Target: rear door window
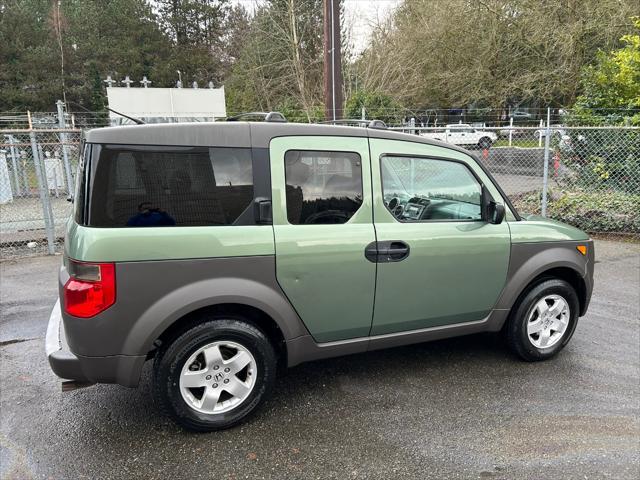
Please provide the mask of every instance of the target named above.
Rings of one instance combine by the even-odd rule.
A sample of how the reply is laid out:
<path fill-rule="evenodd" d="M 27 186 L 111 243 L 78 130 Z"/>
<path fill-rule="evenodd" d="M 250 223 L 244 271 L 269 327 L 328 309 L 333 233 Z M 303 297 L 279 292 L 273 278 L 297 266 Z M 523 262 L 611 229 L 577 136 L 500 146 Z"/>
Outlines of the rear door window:
<path fill-rule="evenodd" d="M 346 223 L 360 207 L 363 201 L 361 156 L 354 152 L 341 152 L 289 150 L 285 155 L 287 218 L 290 224 L 339 224 Z"/>
<path fill-rule="evenodd" d="M 122 146 L 103 145 L 93 150 L 99 151 L 97 163 L 92 161 L 91 190 L 89 205 L 88 225 L 98 227 L 210 226 L 237 224 L 241 217 L 247 219 L 243 212 L 252 207 L 253 189 L 252 158 L 250 149 L 236 148 Z"/>

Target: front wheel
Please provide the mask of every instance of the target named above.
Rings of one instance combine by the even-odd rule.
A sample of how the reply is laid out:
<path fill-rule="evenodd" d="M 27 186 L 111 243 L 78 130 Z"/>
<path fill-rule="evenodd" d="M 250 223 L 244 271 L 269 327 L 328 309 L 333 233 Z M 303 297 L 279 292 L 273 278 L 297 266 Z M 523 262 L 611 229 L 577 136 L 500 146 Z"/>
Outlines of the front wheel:
<path fill-rule="evenodd" d="M 196 431 L 213 431 L 231 427 L 241 422 L 256 410 L 273 388 L 277 364 L 274 349 L 265 334 L 253 325 L 240 319 L 220 319 L 205 321 L 180 335 L 158 354 L 154 363 L 153 388 L 155 400 L 162 411 L 183 427 Z"/>
<path fill-rule="evenodd" d="M 537 361 L 547 359 L 555 355 L 568 343 L 572 336 L 578 320 L 579 302 L 577 295 L 573 287 L 564 280 L 556 279 L 548 279 L 530 288 L 521 298 L 518 304 L 514 306 L 507 327 L 507 341 L 510 347 L 518 356 L 527 361 Z"/>

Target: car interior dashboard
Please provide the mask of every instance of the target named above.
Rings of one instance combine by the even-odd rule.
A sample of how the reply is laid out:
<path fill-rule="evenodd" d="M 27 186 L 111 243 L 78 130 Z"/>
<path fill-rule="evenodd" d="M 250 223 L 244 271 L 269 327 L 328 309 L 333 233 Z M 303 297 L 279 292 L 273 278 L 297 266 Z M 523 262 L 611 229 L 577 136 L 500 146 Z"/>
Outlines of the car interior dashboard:
<path fill-rule="evenodd" d="M 481 210 L 480 205 L 448 198 L 430 197 L 417 195 L 409 197 L 405 199 L 395 196 L 389 198 L 385 198 L 385 204 L 387 208 L 398 221 L 405 222 L 413 222 L 429 220 L 481 220 Z"/>

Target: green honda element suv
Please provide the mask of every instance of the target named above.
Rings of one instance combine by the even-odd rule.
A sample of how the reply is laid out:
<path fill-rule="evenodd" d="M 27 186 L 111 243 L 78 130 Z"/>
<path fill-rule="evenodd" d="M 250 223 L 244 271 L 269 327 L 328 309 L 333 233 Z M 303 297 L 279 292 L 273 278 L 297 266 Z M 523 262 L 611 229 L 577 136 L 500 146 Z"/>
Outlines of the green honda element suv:
<path fill-rule="evenodd" d="M 591 298 L 594 261 L 593 243 L 583 231 L 538 216 L 521 218 L 483 165 L 466 150 L 422 137 L 375 128 L 240 121 L 236 122 L 126 126 L 88 131 L 82 152 L 72 218 L 68 221 L 63 264 L 59 272 L 60 298 L 49 319 L 46 348 L 52 370 L 71 387 L 100 382 L 136 387 L 145 361 L 153 359 L 153 392 L 160 410 L 188 429 L 206 431 L 231 427 L 254 412 L 272 390 L 278 368 L 313 360 L 481 332 L 503 332 L 512 350 L 526 361 L 544 360 L 558 353 L 569 341 Z"/>

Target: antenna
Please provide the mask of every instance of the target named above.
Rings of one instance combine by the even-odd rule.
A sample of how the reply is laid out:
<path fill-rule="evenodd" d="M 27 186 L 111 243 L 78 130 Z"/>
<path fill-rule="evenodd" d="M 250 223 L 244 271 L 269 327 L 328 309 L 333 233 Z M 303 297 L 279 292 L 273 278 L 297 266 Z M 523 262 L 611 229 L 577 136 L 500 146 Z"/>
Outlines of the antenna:
<path fill-rule="evenodd" d="M 128 119 L 139 125 L 145 124 L 146 123 L 142 120 L 135 117 L 132 117 L 122 113 L 110 108 L 111 107 L 104 107 L 109 111 Z"/>
<path fill-rule="evenodd" d="M 123 114 L 120 112 L 114 110 L 109 107 L 104 107 L 108 110 L 114 113 L 130 120 L 137 124 L 146 124 L 143 120 Z M 76 106 L 89 113 L 94 113 L 89 110 L 83 106 L 74 101 L 68 100 L 68 103 L 72 104 Z"/>

